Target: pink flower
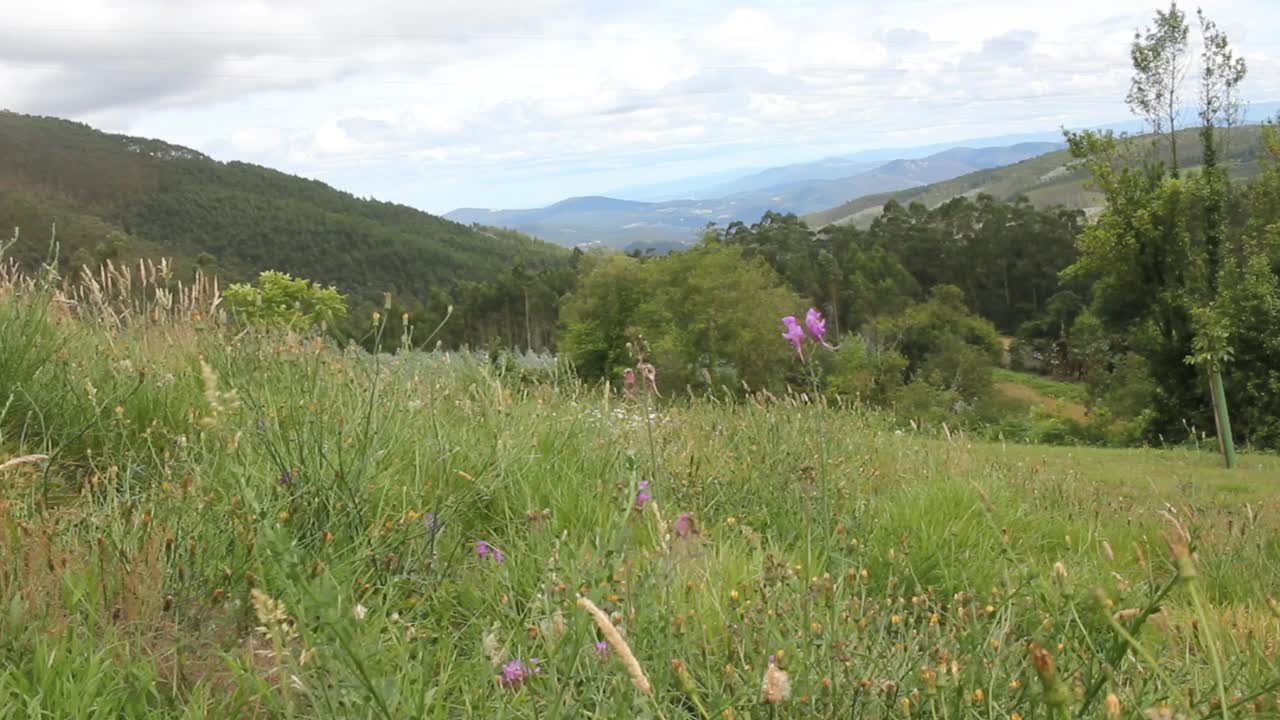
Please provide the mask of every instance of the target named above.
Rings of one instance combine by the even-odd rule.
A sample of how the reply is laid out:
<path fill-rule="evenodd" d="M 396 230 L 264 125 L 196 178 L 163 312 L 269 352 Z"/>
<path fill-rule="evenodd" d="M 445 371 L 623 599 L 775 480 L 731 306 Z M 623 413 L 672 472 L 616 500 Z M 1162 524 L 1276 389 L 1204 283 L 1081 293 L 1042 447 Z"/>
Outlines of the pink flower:
<path fill-rule="evenodd" d="M 494 562 L 500 564 L 505 561 L 505 555 L 500 549 L 483 540 L 477 540 L 475 543 L 475 552 L 479 558 L 489 558 Z"/>
<path fill-rule="evenodd" d="M 803 358 L 803 354 L 802 347 L 805 336 L 804 330 L 799 325 L 794 316 L 786 316 L 781 319 L 786 331 L 781 335 L 786 339 L 792 343 L 800 357 Z"/>
<path fill-rule="evenodd" d="M 831 347 L 829 343 L 825 340 L 826 326 L 825 320 L 820 312 L 815 308 L 810 307 L 806 314 L 805 322 L 810 334 L 819 342 L 826 347 Z"/>
<path fill-rule="evenodd" d="M 517 689 L 534 674 L 538 672 L 537 666 L 539 662 L 537 658 L 530 658 L 529 665 L 518 659 L 514 659 L 502 665 L 501 674 L 497 679 L 499 684 L 510 689 Z"/>
<path fill-rule="evenodd" d="M 650 390 L 655 396 L 661 397 L 656 384 L 656 370 L 652 364 L 642 362 L 637 366 L 647 383 Z"/>
<path fill-rule="evenodd" d="M 637 510 L 643 510 L 646 503 L 652 499 L 651 493 L 646 492 L 650 481 L 640 481 L 638 485 L 639 489 L 635 499 L 635 506 Z"/>
<path fill-rule="evenodd" d="M 628 398 L 634 398 L 636 387 L 636 376 L 634 370 L 630 368 L 628 368 L 623 371 L 624 391 Z"/>
<path fill-rule="evenodd" d="M 682 512 L 677 517 L 673 523 L 672 527 L 677 537 L 686 537 L 696 532 L 696 525 L 693 516 L 687 512 Z"/>

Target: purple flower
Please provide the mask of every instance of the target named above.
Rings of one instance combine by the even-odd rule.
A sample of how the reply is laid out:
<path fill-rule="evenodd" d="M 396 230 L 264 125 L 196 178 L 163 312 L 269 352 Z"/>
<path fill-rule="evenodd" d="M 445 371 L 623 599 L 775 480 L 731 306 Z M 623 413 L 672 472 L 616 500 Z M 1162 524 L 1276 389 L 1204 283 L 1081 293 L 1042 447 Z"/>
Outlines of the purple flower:
<path fill-rule="evenodd" d="M 640 481 L 638 485 L 639 489 L 635 499 L 635 506 L 637 510 L 643 510 L 646 503 L 650 501 L 652 498 L 651 494 L 647 492 L 649 481 Z"/>
<path fill-rule="evenodd" d="M 438 532 L 443 527 L 443 523 L 431 512 L 425 512 L 422 517 L 422 522 L 428 531 L 432 533 Z"/>
<path fill-rule="evenodd" d="M 293 483 L 294 476 L 291 470 L 287 469 L 280 474 L 279 481 L 280 485 L 287 488 Z"/>
<path fill-rule="evenodd" d="M 500 685 L 513 690 L 518 689 L 526 680 L 539 671 L 537 666 L 539 662 L 537 658 L 530 658 L 529 665 L 519 659 L 514 659 L 502 665 L 501 674 L 497 679 Z"/>
<path fill-rule="evenodd" d="M 607 657 L 610 650 L 608 643 L 602 640 L 596 642 L 594 647 L 597 654 L 602 657 Z"/>
<path fill-rule="evenodd" d="M 483 540 L 477 540 L 475 543 L 475 551 L 478 557 L 483 558 L 490 558 L 496 563 L 501 563 L 505 561 L 505 556 L 501 550 L 487 542 Z"/>
<path fill-rule="evenodd" d="M 821 313 L 815 308 L 810 307 L 806 314 L 805 322 L 808 329 L 813 338 L 822 344 L 827 347 L 831 347 L 825 339 L 826 327 L 826 323 Z"/>
<path fill-rule="evenodd" d="M 696 532 L 696 525 L 693 516 L 687 512 L 682 512 L 677 517 L 673 523 L 673 528 L 677 537 L 686 537 Z"/>
<path fill-rule="evenodd" d="M 786 329 L 782 336 L 792 343 L 800 357 L 803 358 L 802 346 L 805 335 L 804 331 L 799 325 L 794 316 L 786 316 L 782 318 L 782 322 Z"/>

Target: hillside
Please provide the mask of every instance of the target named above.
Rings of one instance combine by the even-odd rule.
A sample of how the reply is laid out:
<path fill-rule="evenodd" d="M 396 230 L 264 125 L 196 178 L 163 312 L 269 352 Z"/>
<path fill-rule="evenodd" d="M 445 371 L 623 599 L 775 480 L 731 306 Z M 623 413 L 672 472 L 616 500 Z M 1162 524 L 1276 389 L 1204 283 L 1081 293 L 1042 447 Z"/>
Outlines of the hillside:
<path fill-rule="evenodd" d="M 376 298 L 383 290 L 421 298 L 429 288 L 463 280 L 484 280 L 522 260 L 534 267 L 568 257 L 558 246 L 509 233 L 484 232 L 402 205 L 362 199 L 319 182 L 240 162 L 219 162 L 193 150 L 159 141 L 108 134 L 71 121 L 0 112 L 0 226 L 21 228 L 21 241 L 8 252 L 27 266 L 46 260 L 50 231 L 55 224 L 62 268 L 111 258 L 121 260 L 160 255 L 174 258 L 181 272 L 198 265 L 230 279 L 247 278 L 266 268 L 279 269 L 335 286 L 359 299 Z"/>
<path fill-rule="evenodd" d="M 642 202 L 602 197 L 575 197 L 543 208 L 512 210 L 465 208 L 451 211 L 445 217 L 464 223 L 478 223 L 509 227 L 567 245 L 602 245 L 615 248 L 690 243 L 711 222 L 724 226 L 735 221 L 754 222 L 768 211 L 806 213 L 823 209 L 848 198 L 921 186 L 1036 156 L 1061 148 L 1061 143 L 1021 143 L 1013 146 L 979 148 L 955 147 L 921 158 L 876 163 L 856 162 L 824 162 L 778 168 L 745 178 L 726 187 L 750 187 L 763 181 L 779 181 L 810 172 L 811 177 L 730 194 L 713 199 Z M 837 172 L 851 173 L 841 177 L 830 177 Z"/>
<path fill-rule="evenodd" d="M 1037 208 L 1058 205 L 1088 210 L 1100 205 L 1100 197 L 1086 186 L 1088 172 L 1074 167 L 1069 152 L 1063 149 L 1008 164 L 962 175 L 923 186 L 861 196 L 832 208 L 806 216 L 805 220 L 814 227 L 836 224 L 869 225 L 890 199 L 901 203 L 920 202 L 931 208 L 957 196 L 986 193 L 1004 201 L 1025 195 Z M 1233 174 L 1240 178 L 1256 174 L 1259 145 L 1259 126 L 1251 125 L 1234 130 L 1227 148 Z M 1179 160 L 1182 168 L 1194 168 L 1200 156 L 1200 144 L 1195 130 L 1184 130 L 1179 133 Z M 1151 148 L 1151 139 L 1148 135 L 1136 138 L 1140 148 Z M 1149 156 L 1148 150 L 1139 150 L 1139 156 Z"/>

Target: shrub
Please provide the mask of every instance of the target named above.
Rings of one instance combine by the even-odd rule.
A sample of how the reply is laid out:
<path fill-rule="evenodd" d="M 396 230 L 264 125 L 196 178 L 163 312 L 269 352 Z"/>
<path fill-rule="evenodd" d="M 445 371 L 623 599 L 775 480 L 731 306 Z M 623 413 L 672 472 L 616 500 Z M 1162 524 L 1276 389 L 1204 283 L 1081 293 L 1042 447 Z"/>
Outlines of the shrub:
<path fill-rule="evenodd" d="M 243 283 L 233 284 L 226 289 L 224 296 L 227 306 L 241 322 L 254 325 L 279 326 L 295 329 L 302 329 L 318 326 L 327 326 L 346 317 L 347 307 L 345 299 L 334 286 L 324 287 L 310 281 L 277 271 L 263 271 L 259 276 L 257 287 Z"/>

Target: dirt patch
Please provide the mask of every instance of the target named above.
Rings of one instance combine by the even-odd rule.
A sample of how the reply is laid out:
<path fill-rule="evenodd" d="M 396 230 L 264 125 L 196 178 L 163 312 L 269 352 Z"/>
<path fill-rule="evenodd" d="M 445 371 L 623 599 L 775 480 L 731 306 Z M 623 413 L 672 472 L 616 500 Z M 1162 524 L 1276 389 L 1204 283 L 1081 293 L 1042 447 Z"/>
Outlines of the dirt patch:
<path fill-rule="evenodd" d="M 1031 387 L 1017 383 L 1007 382 L 997 382 L 994 389 L 1009 398 L 1044 407 L 1051 414 L 1081 423 L 1085 422 L 1087 418 L 1087 408 L 1082 404 L 1049 396 L 1039 392 Z"/>

